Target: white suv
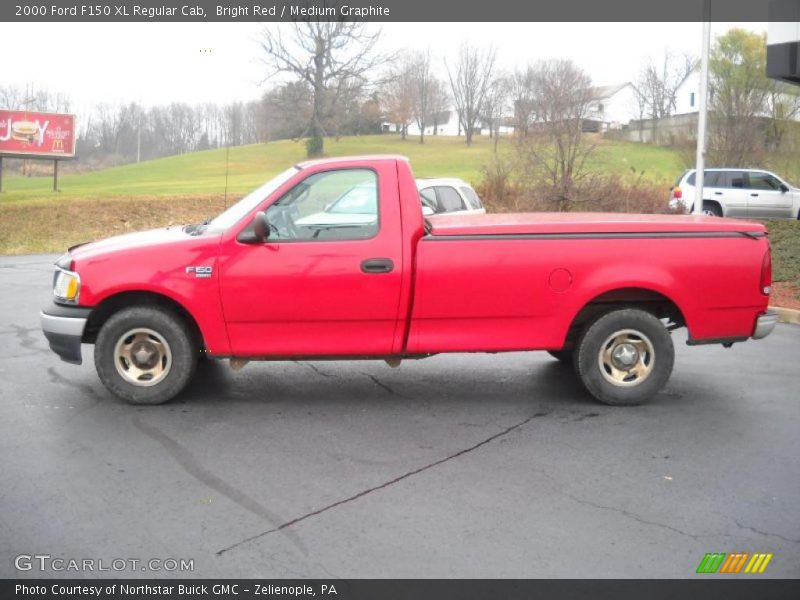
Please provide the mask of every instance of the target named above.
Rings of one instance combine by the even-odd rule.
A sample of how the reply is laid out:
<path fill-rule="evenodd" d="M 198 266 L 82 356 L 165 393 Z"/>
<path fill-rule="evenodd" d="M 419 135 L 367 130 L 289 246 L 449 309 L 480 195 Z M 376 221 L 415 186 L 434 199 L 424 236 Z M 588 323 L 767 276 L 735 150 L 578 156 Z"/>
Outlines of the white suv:
<path fill-rule="evenodd" d="M 800 218 L 800 190 L 769 171 L 755 169 L 712 168 L 704 170 L 703 212 L 713 216 L 764 218 L 785 218 L 796 219 Z M 670 190 L 670 208 L 681 208 L 688 213 L 692 212 L 695 192 L 695 170 L 687 170 L 676 180 L 675 184 Z"/>
<path fill-rule="evenodd" d="M 416 180 L 417 186 L 425 215 L 449 213 L 476 214 L 482 214 L 486 212 L 478 195 L 470 185 L 461 179 L 453 178 L 422 178 Z"/>

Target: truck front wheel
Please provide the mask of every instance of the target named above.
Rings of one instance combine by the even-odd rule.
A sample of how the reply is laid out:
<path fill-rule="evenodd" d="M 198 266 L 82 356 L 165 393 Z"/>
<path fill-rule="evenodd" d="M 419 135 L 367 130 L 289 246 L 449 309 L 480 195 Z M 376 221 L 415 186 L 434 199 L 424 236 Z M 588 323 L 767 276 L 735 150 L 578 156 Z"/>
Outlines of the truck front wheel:
<path fill-rule="evenodd" d="M 164 403 L 176 396 L 186 385 L 194 372 L 197 361 L 197 354 L 190 329 L 183 319 L 168 310 L 155 307 L 145 306 L 126 308 L 112 315 L 103 325 L 97 337 L 94 355 L 95 367 L 102 382 L 111 392 L 132 404 L 143 405 L 152 405 Z"/>
<path fill-rule="evenodd" d="M 637 309 L 623 309 L 610 312 L 597 319 L 586 331 L 575 349 L 575 363 L 577 372 L 583 384 L 596 399 L 608 405 L 637 405 L 651 398 L 663 387 L 672 372 L 674 361 L 674 348 L 670 334 L 662 322 L 648 312 Z"/>

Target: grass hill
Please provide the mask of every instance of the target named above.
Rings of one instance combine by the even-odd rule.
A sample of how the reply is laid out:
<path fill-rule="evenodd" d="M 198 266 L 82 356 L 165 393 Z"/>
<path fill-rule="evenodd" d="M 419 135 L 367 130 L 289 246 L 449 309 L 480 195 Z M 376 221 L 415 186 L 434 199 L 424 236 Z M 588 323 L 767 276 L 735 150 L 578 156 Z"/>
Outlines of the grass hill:
<path fill-rule="evenodd" d="M 90 172 L 64 175 L 60 177 L 60 193 L 52 193 L 52 178 L 47 176 L 33 177 L 9 176 L 4 178 L 4 193 L 0 194 L 0 205 L 24 203 L 29 205 L 76 200 L 103 199 L 221 197 L 225 194 L 226 149 L 215 149 Z M 403 141 L 396 135 L 374 135 L 326 140 L 326 152 L 332 156 L 390 153 L 409 156 L 417 176 L 459 176 L 475 185 L 481 181 L 481 168 L 490 158 L 493 146 L 489 139 L 480 136 L 469 149 L 460 137 L 429 136 L 421 146 L 416 138 Z M 229 198 L 238 198 L 292 164 L 303 160 L 305 148 L 302 143 L 289 140 L 229 148 L 227 189 Z M 630 173 L 632 168 L 644 172 L 644 179 L 658 184 L 672 182 L 683 169 L 680 157 L 671 149 L 627 142 L 605 140 L 596 138 L 597 148 L 589 162 L 588 168 L 604 172 Z"/>

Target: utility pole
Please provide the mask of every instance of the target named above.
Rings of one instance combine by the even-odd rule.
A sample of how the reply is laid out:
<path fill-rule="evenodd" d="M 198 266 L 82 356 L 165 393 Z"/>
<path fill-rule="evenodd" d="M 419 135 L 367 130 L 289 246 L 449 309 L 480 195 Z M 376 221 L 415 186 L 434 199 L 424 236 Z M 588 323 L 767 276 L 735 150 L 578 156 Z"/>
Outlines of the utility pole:
<path fill-rule="evenodd" d="M 703 198 L 707 119 L 708 80 L 711 22 L 710 0 L 703 0 L 703 21 L 699 100 L 698 126 L 696 158 L 694 214 L 703 214 Z"/>

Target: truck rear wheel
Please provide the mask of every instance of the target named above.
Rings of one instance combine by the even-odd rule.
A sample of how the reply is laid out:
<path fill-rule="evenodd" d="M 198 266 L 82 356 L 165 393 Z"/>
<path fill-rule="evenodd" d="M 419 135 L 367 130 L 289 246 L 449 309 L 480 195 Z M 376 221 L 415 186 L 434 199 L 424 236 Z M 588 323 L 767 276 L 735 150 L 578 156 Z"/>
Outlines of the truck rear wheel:
<path fill-rule="evenodd" d="M 674 361 L 674 346 L 670 335 L 663 323 L 650 313 L 637 309 L 623 309 L 610 312 L 599 318 L 589 327 L 576 347 L 574 357 L 576 370 L 583 384 L 596 399 L 608 405 L 638 405 L 649 399 L 661 390 L 672 372 Z"/>
<path fill-rule="evenodd" d="M 185 321 L 170 311 L 155 307 L 146 306 L 126 308 L 112 315 L 103 325 L 97 337 L 94 355 L 95 367 L 102 382 L 112 393 L 132 404 L 141 405 L 161 404 L 170 400 L 183 390 L 194 372 L 198 354 L 194 345 L 194 337 Z"/>

